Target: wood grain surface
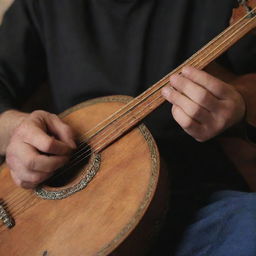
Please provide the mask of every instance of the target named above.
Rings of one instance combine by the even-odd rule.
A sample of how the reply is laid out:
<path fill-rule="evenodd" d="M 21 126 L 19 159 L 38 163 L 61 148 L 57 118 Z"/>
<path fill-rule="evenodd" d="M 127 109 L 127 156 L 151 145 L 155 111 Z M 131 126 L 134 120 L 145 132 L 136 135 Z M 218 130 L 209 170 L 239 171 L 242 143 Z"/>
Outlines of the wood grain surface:
<path fill-rule="evenodd" d="M 16 224 L 10 231 L 0 223 L 0 255 L 25 256 L 44 255 L 45 251 L 49 255 L 78 256 L 107 255 L 123 242 L 128 235 L 133 231 L 142 218 L 153 197 L 157 184 L 159 172 L 159 160 L 158 151 L 153 139 L 149 133 L 146 137 L 142 134 L 141 129 L 135 128 L 113 144 L 108 147 L 101 152 L 101 161 L 100 170 L 90 184 L 83 190 L 63 200 L 43 200 L 37 197 L 33 191 L 20 189 L 13 184 L 7 166 L 3 167 L 0 173 L 1 186 L 0 191 L 0 198 L 7 203 L 8 209 L 14 217 Z M 86 105 L 80 105 L 72 110 L 64 120 L 73 127 L 78 134 L 83 134 L 122 106 L 124 103 L 112 101 L 108 103 L 102 102 Z M 136 254 L 136 247 L 130 248 L 132 255 L 144 255 L 142 253 Z M 150 219 L 156 224 L 159 220 L 156 216 Z M 147 236 L 151 236 L 150 232 L 143 233 Z M 122 253 L 116 255 L 126 255 Z"/>

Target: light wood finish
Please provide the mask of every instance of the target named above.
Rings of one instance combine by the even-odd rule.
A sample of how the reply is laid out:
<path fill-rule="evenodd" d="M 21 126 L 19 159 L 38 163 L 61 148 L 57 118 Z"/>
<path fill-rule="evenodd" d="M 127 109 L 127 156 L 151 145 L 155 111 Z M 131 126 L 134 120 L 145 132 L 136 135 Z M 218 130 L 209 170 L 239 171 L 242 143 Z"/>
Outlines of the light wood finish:
<path fill-rule="evenodd" d="M 105 131 L 105 126 L 109 124 L 114 120 L 118 126 L 124 127 L 123 123 L 127 123 L 127 118 L 130 124 L 125 126 L 127 127 L 116 132 L 112 140 L 106 140 L 104 144 L 102 144 L 99 150 L 105 147 L 114 140 L 119 137 L 128 130 L 134 126 L 164 102 L 165 100 L 161 95 L 160 89 L 169 84 L 169 79 L 171 75 L 180 73 L 183 67 L 189 65 L 201 69 L 205 68 L 209 64 L 234 44 L 245 35 L 255 28 L 256 24 L 256 16 L 249 17 L 240 9 L 244 7 L 239 7 L 234 13 L 235 16 L 233 24 L 216 37 L 177 68 L 168 74 L 162 79 L 140 95 L 135 98 L 119 111 L 105 121 L 96 131 L 100 133 L 103 128 Z M 256 8 L 256 0 L 249 0 L 248 3 L 255 13 Z"/>
<path fill-rule="evenodd" d="M 153 196 L 157 183 L 159 167 L 159 162 L 157 149 L 154 143 L 150 146 L 140 130 L 136 128 L 100 153 L 102 160 L 99 172 L 87 188 L 63 200 L 45 200 L 39 199 L 29 191 L 25 191 L 15 186 L 11 180 L 8 169 L 5 165 L 0 174 L 1 186 L 0 197 L 7 202 L 9 211 L 13 214 L 16 222 L 16 226 L 9 230 L 1 225 L 0 230 L 0 255 L 25 256 L 44 255 L 45 250 L 50 255 L 75 256 L 98 255 L 106 255 L 113 250 L 125 239 L 138 223 L 142 217 Z M 112 97 L 109 103 L 99 100 L 93 104 L 79 105 L 77 109 L 65 117 L 65 121 L 73 127 L 77 133 L 82 134 L 89 130 L 124 104 L 118 101 L 120 97 Z M 155 162 L 156 166 L 152 166 L 152 156 Z M 151 146 L 155 151 L 153 156 Z M 27 200 L 22 200 L 26 194 Z M 15 211 L 20 212 L 16 217 Z M 159 220 L 155 217 L 154 222 Z"/>
<path fill-rule="evenodd" d="M 79 135 L 90 130 L 87 135 L 90 143 L 96 152 L 100 152 L 102 160 L 99 172 L 87 188 L 63 200 L 43 200 L 37 197 L 30 191 L 23 191 L 12 183 L 8 169 L 5 165 L 0 174 L 1 185 L 0 196 L 7 204 L 7 208 L 13 215 L 16 221 L 15 228 L 7 230 L 4 226 L 0 227 L 0 255 L 25 256 L 44 255 L 82 256 L 97 255 L 107 255 L 119 246 L 124 240 L 135 228 L 143 216 L 154 194 L 156 188 L 159 170 L 159 159 L 156 147 L 152 138 L 148 133 L 142 135 L 142 130 L 138 128 L 131 130 L 140 121 L 164 101 L 160 94 L 160 89 L 168 83 L 171 74 L 180 72 L 181 68 L 186 65 L 190 65 L 202 69 L 252 29 L 256 23 L 256 17 L 248 18 L 244 17 L 219 35 L 179 67 L 143 93 L 122 107 L 122 103 L 118 102 L 118 97 L 113 97 L 108 100 L 95 101 L 72 109 L 70 113 L 63 119 L 72 126 Z M 136 253 L 136 247 L 129 246 L 130 255 L 143 255 L 143 252 Z M 248 2 L 255 8 L 256 2 L 252 0 Z M 117 251 L 117 255 L 126 255 Z M 25 194 L 27 201 L 23 199 Z M 158 202 L 158 198 L 153 201 Z"/>

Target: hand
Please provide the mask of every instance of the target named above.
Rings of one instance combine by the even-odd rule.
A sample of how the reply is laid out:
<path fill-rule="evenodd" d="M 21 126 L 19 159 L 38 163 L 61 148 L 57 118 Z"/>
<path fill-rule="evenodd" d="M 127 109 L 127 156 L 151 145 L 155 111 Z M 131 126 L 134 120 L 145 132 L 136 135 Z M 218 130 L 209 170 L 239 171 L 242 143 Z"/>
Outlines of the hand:
<path fill-rule="evenodd" d="M 174 118 L 184 130 L 198 141 L 202 142 L 212 138 L 228 128 L 241 121 L 245 114 L 245 104 L 242 97 L 234 87 L 210 75 L 203 71 L 198 70 L 192 67 L 183 67 L 181 75 L 172 75 L 170 78 L 170 86 L 167 86 L 162 89 L 162 96 L 168 101 L 173 104 L 172 109 L 172 114 Z"/>
<path fill-rule="evenodd" d="M 54 171 L 66 163 L 72 150 L 76 148 L 76 146 L 73 133 L 69 126 L 62 122 L 56 115 L 41 111 L 35 111 L 26 116 L 20 124 L 15 130 L 11 138 L 6 151 L 6 161 L 10 169 L 13 180 L 17 185 L 27 189 L 36 187 L 37 185 L 45 180 L 52 175 Z"/>

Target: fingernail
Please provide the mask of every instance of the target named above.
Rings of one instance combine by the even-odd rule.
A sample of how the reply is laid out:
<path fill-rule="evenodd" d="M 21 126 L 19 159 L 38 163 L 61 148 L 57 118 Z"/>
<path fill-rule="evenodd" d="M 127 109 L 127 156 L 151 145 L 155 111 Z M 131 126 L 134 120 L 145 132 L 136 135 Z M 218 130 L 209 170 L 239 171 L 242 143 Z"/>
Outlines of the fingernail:
<path fill-rule="evenodd" d="M 168 97 L 172 92 L 174 89 L 172 86 L 168 86 L 167 88 L 167 86 L 163 88 L 161 92 L 163 93 L 161 94 L 165 97 Z"/>
<path fill-rule="evenodd" d="M 192 67 L 188 66 L 186 66 L 182 68 L 182 74 L 187 75 L 191 72 Z"/>
<path fill-rule="evenodd" d="M 176 82 L 179 76 L 180 75 L 175 74 L 171 76 L 170 79 L 169 79 L 171 84 Z"/>

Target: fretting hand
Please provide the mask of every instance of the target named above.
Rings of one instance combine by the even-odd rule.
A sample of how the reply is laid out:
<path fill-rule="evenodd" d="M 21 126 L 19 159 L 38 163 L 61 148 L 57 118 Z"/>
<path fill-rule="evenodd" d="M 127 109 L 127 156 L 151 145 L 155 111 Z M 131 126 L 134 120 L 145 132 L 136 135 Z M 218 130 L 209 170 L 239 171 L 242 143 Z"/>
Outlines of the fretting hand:
<path fill-rule="evenodd" d="M 163 97 L 168 101 L 173 104 L 172 109 L 172 115 L 179 125 L 190 135 L 200 142 L 205 141 L 212 138 L 228 128 L 241 121 L 245 114 L 245 104 L 243 98 L 234 87 L 210 75 L 203 71 L 198 70 L 192 67 L 183 67 L 181 75 L 172 75 L 170 78 L 170 85 L 163 88 L 162 93 Z"/>
<path fill-rule="evenodd" d="M 61 121 L 56 115 L 43 111 L 36 111 L 27 115 L 13 133 L 6 151 L 6 162 L 10 168 L 13 179 L 16 184 L 24 188 L 33 188 L 37 185 L 45 180 L 52 175 L 54 171 L 66 163 L 72 150 L 76 148 L 76 145 L 74 141 L 74 135 L 70 127 Z"/>

